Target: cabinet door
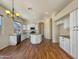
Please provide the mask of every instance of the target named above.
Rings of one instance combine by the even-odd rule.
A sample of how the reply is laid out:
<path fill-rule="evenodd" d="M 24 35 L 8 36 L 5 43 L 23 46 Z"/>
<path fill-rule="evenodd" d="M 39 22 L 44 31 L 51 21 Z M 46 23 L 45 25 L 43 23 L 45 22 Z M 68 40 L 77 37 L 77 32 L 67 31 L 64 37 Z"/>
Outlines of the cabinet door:
<path fill-rule="evenodd" d="M 74 34 L 73 36 L 74 32 L 74 27 L 73 29 L 74 23 L 74 12 L 71 12 L 70 15 L 70 50 L 71 48 L 70 52 L 71 50 L 71 55 L 74 56 L 73 54 L 74 54 L 73 50 L 74 48 L 74 43 L 73 42 L 74 38 Z"/>
<path fill-rule="evenodd" d="M 77 54 L 78 51 L 77 48 L 78 50 L 77 46 L 78 48 L 78 34 L 77 29 L 78 31 L 77 26 L 78 28 L 78 22 L 77 24 L 78 20 L 77 17 L 78 17 L 77 13 L 79 12 L 76 10 L 70 13 L 70 42 L 71 54 L 75 59 L 77 59 L 78 52 Z"/>
<path fill-rule="evenodd" d="M 70 53 L 70 46 L 69 39 L 68 38 L 64 38 L 64 49 L 69 55 Z"/>
<path fill-rule="evenodd" d="M 64 20 L 64 29 L 69 29 L 69 15 L 65 17 Z"/>
<path fill-rule="evenodd" d="M 62 37 L 60 37 L 60 46 L 63 50 L 64 48 L 64 38 Z"/>
<path fill-rule="evenodd" d="M 74 52 L 74 57 L 77 59 L 78 55 L 77 57 L 78 53 L 78 17 L 77 19 L 78 15 L 78 11 L 76 9 L 74 12 L 74 49 L 73 54 Z"/>
<path fill-rule="evenodd" d="M 17 37 L 15 36 L 10 36 L 10 45 L 16 45 L 17 43 Z"/>

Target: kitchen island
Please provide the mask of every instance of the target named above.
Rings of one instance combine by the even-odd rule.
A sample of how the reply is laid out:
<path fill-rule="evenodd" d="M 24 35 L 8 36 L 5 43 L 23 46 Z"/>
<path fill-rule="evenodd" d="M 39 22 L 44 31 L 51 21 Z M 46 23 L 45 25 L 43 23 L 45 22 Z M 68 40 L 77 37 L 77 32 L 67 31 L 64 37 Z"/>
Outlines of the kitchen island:
<path fill-rule="evenodd" d="M 31 34 L 31 39 L 30 40 L 32 44 L 40 44 L 42 41 L 42 35 L 40 34 Z"/>

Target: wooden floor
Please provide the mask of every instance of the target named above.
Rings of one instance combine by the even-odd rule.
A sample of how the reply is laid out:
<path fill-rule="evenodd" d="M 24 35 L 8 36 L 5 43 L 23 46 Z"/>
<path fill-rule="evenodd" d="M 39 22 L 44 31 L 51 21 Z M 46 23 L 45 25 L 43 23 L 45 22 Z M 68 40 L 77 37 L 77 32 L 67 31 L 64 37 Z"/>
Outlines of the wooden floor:
<path fill-rule="evenodd" d="M 73 59 L 71 58 L 62 51 L 57 44 L 53 44 L 49 41 L 48 40 L 44 40 L 41 44 L 37 45 L 32 45 L 29 40 L 26 40 L 24 41 L 20 44 L 16 46 L 10 46 L 0 51 L 0 59 Z"/>

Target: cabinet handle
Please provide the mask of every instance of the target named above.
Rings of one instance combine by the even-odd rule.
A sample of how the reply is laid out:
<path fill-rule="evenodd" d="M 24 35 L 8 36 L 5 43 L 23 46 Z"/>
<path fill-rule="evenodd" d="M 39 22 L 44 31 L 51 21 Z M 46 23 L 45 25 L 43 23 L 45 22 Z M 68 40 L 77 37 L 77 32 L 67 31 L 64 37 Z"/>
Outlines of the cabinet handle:
<path fill-rule="evenodd" d="M 76 26 L 72 27 L 75 28 L 76 28 Z"/>
<path fill-rule="evenodd" d="M 75 31 L 75 29 L 72 30 Z"/>
<path fill-rule="evenodd" d="M 78 26 L 74 26 L 73 28 L 78 28 Z"/>
<path fill-rule="evenodd" d="M 73 31 L 78 31 L 78 29 L 73 29 Z"/>
<path fill-rule="evenodd" d="M 78 31 L 78 29 L 75 30 Z"/>
<path fill-rule="evenodd" d="M 78 26 L 75 26 L 75 28 L 78 28 Z"/>

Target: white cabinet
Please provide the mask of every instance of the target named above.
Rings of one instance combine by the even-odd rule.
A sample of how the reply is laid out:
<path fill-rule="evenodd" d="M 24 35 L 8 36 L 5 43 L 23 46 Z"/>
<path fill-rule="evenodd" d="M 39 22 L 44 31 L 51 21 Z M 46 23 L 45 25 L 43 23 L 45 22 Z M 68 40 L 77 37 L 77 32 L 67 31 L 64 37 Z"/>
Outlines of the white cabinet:
<path fill-rule="evenodd" d="M 15 35 L 11 36 L 10 37 L 10 45 L 16 45 L 17 43 L 17 36 Z"/>
<path fill-rule="evenodd" d="M 40 44 L 42 41 L 42 35 L 40 34 L 31 34 L 31 39 L 30 40 L 32 44 Z"/>
<path fill-rule="evenodd" d="M 21 41 L 25 40 L 27 38 L 27 34 L 21 34 Z"/>
<path fill-rule="evenodd" d="M 60 25 L 63 24 L 63 20 L 61 19 L 58 21 L 56 21 L 56 25 Z"/>
<path fill-rule="evenodd" d="M 69 40 L 71 39 L 65 38 L 64 39 L 64 49 L 69 55 L 70 53 L 70 43 Z"/>
<path fill-rule="evenodd" d="M 60 46 L 66 53 L 70 54 L 70 40 L 69 42 L 70 39 L 64 37 L 60 37 Z"/>
<path fill-rule="evenodd" d="M 63 50 L 64 46 L 64 38 L 62 37 L 60 37 L 60 46 Z"/>
<path fill-rule="evenodd" d="M 56 25 L 59 25 L 63 24 L 64 25 L 64 29 L 69 29 L 70 25 L 69 27 L 70 23 L 70 17 L 69 16 L 71 15 L 66 15 L 68 16 L 65 16 L 59 20 L 57 22 L 56 20 Z"/>
<path fill-rule="evenodd" d="M 78 13 L 77 15 L 78 12 L 79 11 L 75 10 L 71 12 L 70 15 L 70 42 L 71 54 L 75 59 L 78 59 Z"/>
<path fill-rule="evenodd" d="M 69 16 L 68 15 L 65 19 L 64 17 L 64 29 L 68 29 L 69 27 L 69 22 L 70 24 L 69 20 Z"/>
<path fill-rule="evenodd" d="M 64 19 L 64 27 L 66 29 L 69 27 L 70 28 L 70 40 L 68 40 L 67 38 L 63 38 L 64 39 L 60 38 L 60 47 L 65 50 L 66 52 L 69 53 L 74 59 L 78 59 L 78 10 L 77 9 L 73 11 L 70 13 L 70 17 L 69 17 L 70 19 L 67 18 Z M 65 42 L 63 43 L 63 42 Z M 70 21 L 69 20 L 70 20 Z M 70 26 L 69 26 L 70 25 Z"/>

